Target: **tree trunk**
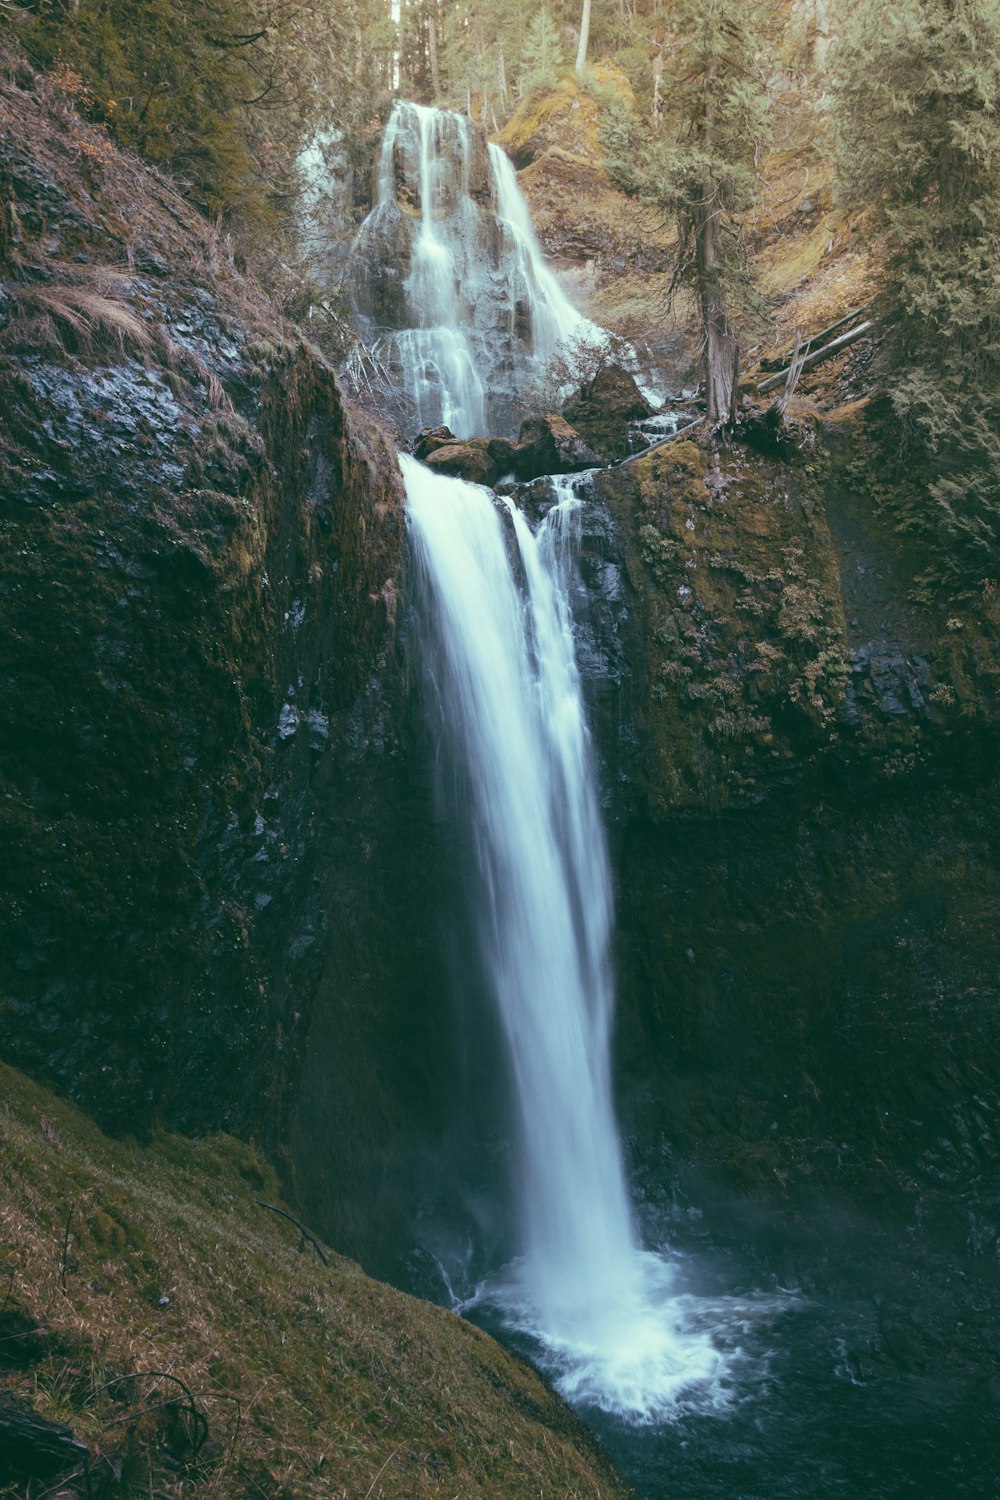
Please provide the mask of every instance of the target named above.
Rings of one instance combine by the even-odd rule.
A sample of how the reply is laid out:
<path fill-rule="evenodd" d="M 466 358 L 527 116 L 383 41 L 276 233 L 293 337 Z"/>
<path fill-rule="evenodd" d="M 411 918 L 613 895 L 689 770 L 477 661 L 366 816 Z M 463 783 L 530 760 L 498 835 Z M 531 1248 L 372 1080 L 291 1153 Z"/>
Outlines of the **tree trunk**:
<path fill-rule="evenodd" d="M 501 44 L 498 50 L 498 95 L 502 108 L 506 110 L 509 97 L 509 93 L 506 75 L 506 68 L 504 52 Z"/>
<path fill-rule="evenodd" d="M 694 211 L 696 255 L 696 278 L 705 342 L 705 369 L 706 413 L 709 426 L 714 429 L 731 422 L 734 408 L 739 349 L 731 329 L 723 283 L 719 239 L 722 209 L 718 186 L 707 174 L 701 187 L 701 200 Z M 703 81 L 702 145 L 708 158 L 713 149 L 716 100 L 715 82 L 718 60 L 713 52 L 708 62 Z"/>
<path fill-rule="evenodd" d="M 434 13 L 432 8 L 428 14 L 428 44 L 431 74 L 432 97 L 435 104 L 440 96 L 440 85 L 437 40 L 436 22 Z"/>
<path fill-rule="evenodd" d="M 25 1403 L 0 1394 L 0 1472 L 5 1476 L 48 1478 L 77 1464 L 87 1454 L 87 1448 L 71 1430 L 40 1415 Z"/>
<path fill-rule="evenodd" d="M 589 41 L 589 34 L 591 11 L 591 0 L 583 0 L 583 7 L 581 20 L 578 51 L 576 61 L 576 73 L 581 74 L 586 64 L 587 53 Z"/>
<path fill-rule="evenodd" d="M 705 382 L 708 423 L 713 429 L 730 421 L 734 401 L 738 346 L 730 325 L 724 293 L 720 283 L 718 245 L 719 213 L 712 184 L 707 182 L 704 187 L 704 203 L 699 207 L 696 231 L 697 283 L 705 342 Z"/>
<path fill-rule="evenodd" d="M 869 319 L 819 349 L 813 350 L 800 360 L 802 370 L 809 368 L 842 351 L 869 333 L 873 325 Z M 758 392 L 762 394 L 776 387 L 787 379 L 789 372 L 787 368 L 758 385 Z"/>
<path fill-rule="evenodd" d="M 661 112 L 661 97 L 663 66 L 663 45 L 661 41 L 654 54 L 652 64 L 653 89 L 652 94 L 652 116 L 655 122 L 659 120 Z"/>

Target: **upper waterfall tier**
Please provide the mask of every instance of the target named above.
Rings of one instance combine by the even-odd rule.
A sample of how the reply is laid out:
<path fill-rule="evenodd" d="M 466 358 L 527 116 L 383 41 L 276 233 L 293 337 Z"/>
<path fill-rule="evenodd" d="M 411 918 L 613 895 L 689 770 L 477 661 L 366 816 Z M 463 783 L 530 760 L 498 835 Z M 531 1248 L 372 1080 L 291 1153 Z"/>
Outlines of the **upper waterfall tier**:
<path fill-rule="evenodd" d="M 383 138 L 375 187 L 375 205 L 358 232 L 347 269 L 354 309 L 366 341 L 377 347 L 410 406 L 406 416 L 416 428 L 446 423 L 459 437 L 480 433 L 514 435 L 523 413 L 519 399 L 527 382 L 540 376 L 559 344 L 601 337 L 601 331 L 574 308 L 544 261 L 510 162 L 471 120 L 455 113 L 403 101 L 395 104 Z"/>

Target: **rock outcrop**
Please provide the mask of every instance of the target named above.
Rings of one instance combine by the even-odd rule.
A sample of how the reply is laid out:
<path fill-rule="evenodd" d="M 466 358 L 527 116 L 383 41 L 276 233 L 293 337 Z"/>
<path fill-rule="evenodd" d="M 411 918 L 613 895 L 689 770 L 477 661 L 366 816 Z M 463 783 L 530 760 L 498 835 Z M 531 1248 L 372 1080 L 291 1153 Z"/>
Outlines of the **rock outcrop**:
<path fill-rule="evenodd" d="M 608 460 L 620 459 L 629 452 L 630 435 L 629 424 L 653 413 L 653 407 L 639 389 L 633 376 L 620 366 L 611 363 L 602 366 L 591 380 L 585 383 L 563 405 L 563 415 L 585 438 L 588 443 Z"/>
<path fill-rule="evenodd" d="M 331 369 L 234 266 L 228 245 L 165 183 L 45 94 L 45 83 L 20 66 L 0 78 L 0 408 L 0 528 L 5 554 L 0 600 L 2 830 L 0 1032 L 5 1057 L 68 1092 L 107 1127 L 143 1134 L 157 1122 L 198 1132 L 224 1127 L 253 1134 L 281 1157 L 325 1229 L 355 1251 L 362 1240 L 350 1190 L 337 1191 L 341 1175 L 366 1194 L 384 1169 L 405 1172 L 405 1154 L 377 1099 L 407 1096 L 418 1114 L 436 1059 L 449 1055 L 432 1018 L 413 1020 L 413 984 L 405 983 L 406 1036 L 392 1016 L 409 959 L 422 950 L 425 904 L 408 933 L 398 918 L 434 887 L 433 859 L 413 868 L 398 859 L 399 840 L 419 842 L 419 772 L 402 778 L 394 747 L 408 703 L 397 674 L 404 535 L 402 490 L 394 451 L 378 428 L 344 402 Z M 374 1063 L 363 1026 L 400 1039 Z M 319 1129 L 338 1141 L 334 1162 L 314 1147 Z M 403 1107 L 400 1135 L 413 1140 L 417 1126 Z"/>
<path fill-rule="evenodd" d="M 435 471 L 491 487 L 507 477 L 524 482 L 546 475 L 570 473 L 598 466 L 602 461 L 578 433 L 556 412 L 541 417 L 526 419 L 521 425 L 517 442 L 508 439 L 478 437 L 458 439 L 445 427 L 428 430 L 418 436 L 413 453 Z"/>

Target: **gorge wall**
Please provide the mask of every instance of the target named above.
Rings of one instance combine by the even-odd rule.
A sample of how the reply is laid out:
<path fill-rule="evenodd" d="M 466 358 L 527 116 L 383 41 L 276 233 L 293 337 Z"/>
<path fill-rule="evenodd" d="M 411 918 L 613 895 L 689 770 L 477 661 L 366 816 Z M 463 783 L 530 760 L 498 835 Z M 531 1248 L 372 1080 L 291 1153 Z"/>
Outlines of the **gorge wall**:
<path fill-rule="evenodd" d="M 344 1249 L 384 1266 L 406 1240 L 422 1182 L 453 1145 L 459 1074 L 440 915 L 449 880 L 447 838 L 431 814 L 431 757 L 407 651 L 404 527 L 396 459 L 378 429 L 346 406 L 323 359 L 275 316 L 215 237 L 164 184 L 98 144 L 74 115 L 48 106 L 14 64 L 4 81 L 2 369 L 3 678 L 13 709 L 4 728 L 5 932 L 1 1002 L 7 1059 L 60 1086 L 115 1130 L 234 1128 L 264 1141 L 308 1216 Z M 961 1173 L 986 1174 L 995 1163 L 996 949 L 994 618 L 964 607 L 947 616 L 910 600 L 917 563 L 872 519 L 864 475 L 846 461 L 865 446 L 860 427 L 827 461 L 809 453 L 795 465 L 680 442 L 602 478 L 586 507 L 580 651 L 593 703 L 618 885 L 619 1083 L 636 1156 L 661 1143 L 742 1193 L 808 1194 L 817 1182 L 945 1204 Z"/>
<path fill-rule="evenodd" d="M 955 618 L 915 601 L 912 572 L 920 563 L 875 518 L 856 459 L 866 442 L 859 426 L 848 449 L 831 432 L 828 455 L 788 465 L 737 449 L 717 454 L 684 440 L 598 478 L 587 510 L 582 571 L 583 660 L 603 755 L 619 911 L 619 1085 L 637 1167 L 666 1151 L 675 1177 L 696 1171 L 699 1202 L 716 1192 L 802 1210 L 836 1201 L 912 1226 L 988 1270 L 995 1250 L 999 1028 L 997 1024 L 996 721 L 996 619 L 968 608 Z"/>
<path fill-rule="evenodd" d="M 377 426 L 346 406 L 330 368 L 233 264 L 231 249 L 161 180 L 110 148 L 17 59 L 8 59 L 0 90 L 4 129 L 0 160 L 0 483 L 4 561 L 0 671 L 5 699 L 0 1027 L 6 1059 L 65 1090 L 108 1128 L 142 1134 L 159 1124 L 199 1133 L 222 1127 L 258 1137 L 323 1217 L 343 1227 L 353 1190 L 370 1201 L 383 1156 L 399 1173 L 415 1092 L 429 1114 L 431 1058 L 444 1056 L 434 1004 L 408 978 L 412 963 L 432 987 L 436 964 L 425 918 L 435 883 L 435 850 L 421 852 L 425 773 L 398 749 L 408 711 L 408 669 L 399 647 L 404 579 L 402 491 L 394 452 Z"/>

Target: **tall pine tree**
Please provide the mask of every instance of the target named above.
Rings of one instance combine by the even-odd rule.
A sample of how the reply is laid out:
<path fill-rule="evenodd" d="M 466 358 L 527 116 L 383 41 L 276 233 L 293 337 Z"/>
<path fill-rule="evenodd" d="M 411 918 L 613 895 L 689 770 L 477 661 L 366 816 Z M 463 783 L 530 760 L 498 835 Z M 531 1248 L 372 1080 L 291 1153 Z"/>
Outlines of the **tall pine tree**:
<path fill-rule="evenodd" d="M 680 235 L 675 281 L 690 286 L 697 303 L 703 335 L 703 363 L 708 419 L 716 427 L 731 418 L 739 363 L 739 336 L 734 313 L 749 304 L 751 284 L 741 243 L 741 215 L 755 201 L 759 188 L 756 164 L 765 135 L 769 100 L 760 60 L 775 8 L 770 0 L 676 0 L 671 16 L 673 29 L 665 44 L 663 95 L 668 104 L 658 133 L 646 155 L 647 167 L 631 174 L 631 184 L 675 218 Z"/>

